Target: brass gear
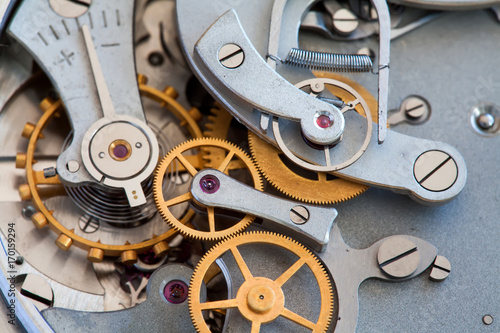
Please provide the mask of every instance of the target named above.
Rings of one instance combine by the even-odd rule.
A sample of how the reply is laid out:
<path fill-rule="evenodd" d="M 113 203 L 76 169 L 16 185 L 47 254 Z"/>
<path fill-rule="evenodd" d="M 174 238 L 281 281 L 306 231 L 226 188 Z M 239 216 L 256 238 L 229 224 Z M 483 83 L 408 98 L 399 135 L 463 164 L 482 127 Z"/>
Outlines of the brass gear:
<path fill-rule="evenodd" d="M 209 138 L 199 138 L 182 143 L 170 151 L 163 159 L 157 168 L 154 180 L 153 191 L 156 205 L 162 217 L 175 229 L 185 236 L 191 238 L 205 240 L 218 240 L 239 232 L 246 228 L 254 220 L 255 216 L 247 215 L 233 225 L 225 229 L 219 230 L 215 230 L 215 212 L 213 207 L 207 207 L 209 227 L 209 231 L 197 230 L 193 226 L 186 225 L 173 216 L 169 208 L 178 204 L 189 201 L 194 201 L 191 192 L 186 193 L 177 197 L 165 200 L 162 190 L 164 176 L 177 160 L 192 177 L 202 168 L 192 163 L 193 157 L 199 156 L 203 156 L 203 152 L 208 148 L 216 150 L 222 151 L 224 156 L 218 164 L 211 166 L 223 172 L 229 173 L 233 164 L 240 165 L 244 165 L 249 171 L 253 184 L 248 184 L 260 191 L 264 190 L 260 174 L 251 158 L 242 150 L 231 143 L 224 140 Z M 183 153 L 198 150 L 198 154 L 184 156 Z M 236 156 L 237 160 L 233 160 Z"/>
<path fill-rule="evenodd" d="M 164 256 L 169 250 L 168 241 L 178 234 L 177 230 L 171 229 L 160 235 L 152 235 L 151 239 L 141 242 L 132 244 L 127 241 L 124 245 L 102 244 L 99 239 L 97 242 L 89 240 L 74 233 L 74 229 L 69 230 L 53 216 L 53 211 L 49 211 L 43 202 L 44 198 L 60 195 L 67 195 L 65 190 L 57 175 L 46 179 L 43 170 L 35 171 L 32 165 L 36 163 L 34 156 L 38 140 L 44 137 L 43 130 L 53 117 L 58 117 L 63 107 L 61 100 L 56 101 L 46 98 L 40 104 L 40 108 L 44 112 L 37 124 L 27 123 L 23 131 L 22 136 L 29 139 L 27 153 L 17 153 L 16 158 L 16 168 L 26 169 L 27 184 L 19 185 L 19 193 L 22 200 L 31 200 L 38 211 L 31 217 L 32 221 L 37 228 L 41 229 L 47 226 L 58 235 L 56 245 L 63 250 L 67 251 L 73 245 L 88 251 L 87 259 L 92 262 L 102 262 L 105 256 L 120 256 L 123 263 L 132 264 L 137 261 L 137 255 L 152 249 L 157 256 Z M 146 77 L 139 75 L 139 88 L 142 95 L 154 99 L 172 112 L 181 122 L 181 126 L 185 126 L 190 134 L 201 138 L 201 131 L 193 117 L 197 110 L 186 111 L 180 104 L 175 101 L 176 91 L 168 87 L 162 92 L 146 85 Z M 194 214 L 193 210 L 188 210 L 179 222 L 181 224 L 188 224 Z"/>
<path fill-rule="evenodd" d="M 198 264 L 192 276 L 189 288 L 189 308 L 194 327 L 198 332 L 209 333 L 210 331 L 204 320 L 203 310 L 225 310 L 231 308 L 237 309 L 245 319 L 249 320 L 252 324 L 251 332 L 259 332 L 262 324 L 271 322 L 280 316 L 288 319 L 315 332 L 324 332 L 329 328 L 335 306 L 331 282 L 329 276 L 315 255 L 301 244 L 285 236 L 267 232 L 246 232 L 220 242 L 208 251 Z M 304 265 L 308 266 L 315 278 L 319 288 L 321 299 L 321 310 L 318 319 L 315 323 L 287 309 L 285 296 L 281 287 Z M 239 288 L 236 297 L 232 299 L 208 302 L 200 302 L 200 293 L 205 276 L 218 258 L 230 250 L 245 281 Z M 264 277 L 254 277 L 237 247 L 249 244 L 256 245 L 267 244 L 280 247 L 292 253 L 298 257 L 297 261 L 286 270 L 281 276 L 274 280 Z"/>
<path fill-rule="evenodd" d="M 340 178 L 330 178 L 326 173 L 307 171 L 307 173 L 314 176 L 306 177 L 297 172 L 301 172 L 301 168 L 296 167 L 296 172 L 283 162 L 280 156 L 282 154 L 279 149 L 266 142 L 249 130 L 248 138 L 251 154 L 259 169 L 269 183 L 282 193 L 296 200 L 308 203 L 325 205 L 338 203 L 351 199 L 367 190 L 368 186 L 360 184 Z M 373 119 L 377 119 L 377 111 L 378 105 L 376 99 L 362 86 L 358 83 L 342 75 L 320 72 L 313 73 L 319 78 L 329 78 L 344 82 L 352 87 L 359 92 L 368 104 Z M 326 85 L 330 92 L 339 98 L 344 101 L 352 101 L 352 97 L 347 91 L 328 85 Z M 363 110 L 357 110 L 359 114 L 363 114 Z M 359 104 L 356 108 L 361 108 Z"/>

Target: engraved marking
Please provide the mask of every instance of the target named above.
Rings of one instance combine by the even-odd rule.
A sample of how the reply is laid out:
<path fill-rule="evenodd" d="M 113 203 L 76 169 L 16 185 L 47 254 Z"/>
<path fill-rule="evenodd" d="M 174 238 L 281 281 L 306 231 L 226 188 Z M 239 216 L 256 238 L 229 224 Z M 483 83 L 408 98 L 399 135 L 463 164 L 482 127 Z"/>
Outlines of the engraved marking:
<path fill-rule="evenodd" d="M 51 31 L 56 39 L 57 40 L 59 40 L 59 37 L 57 33 L 51 24 L 50 26 L 49 24 L 49 27 Z"/>
<path fill-rule="evenodd" d="M 107 22 L 106 15 L 105 11 L 102 11 L 102 12 L 104 27 L 107 28 Z"/>
<path fill-rule="evenodd" d="M 101 44 L 101 47 L 111 47 L 118 46 L 121 44 L 119 43 L 111 43 L 109 44 Z"/>
<path fill-rule="evenodd" d="M 120 13 L 118 8 L 116 11 L 117 23 L 118 27 L 119 26 L 121 25 L 120 18 Z"/>
<path fill-rule="evenodd" d="M 39 31 L 37 34 L 39 37 L 43 42 L 46 46 L 48 46 L 48 42 L 46 40 Z"/>
<path fill-rule="evenodd" d="M 73 52 L 68 55 L 66 55 L 64 51 L 62 51 L 60 52 L 64 59 L 70 66 L 72 65 L 71 61 L 71 57 L 75 56 Z"/>
<path fill-rule="evenodd" d="M 66 20 L 62 20 L 62 23 L 64 27 L 67 34 L 68 35 L 70 35 L 70 32 L 68 27 L 65 21 Z"/>

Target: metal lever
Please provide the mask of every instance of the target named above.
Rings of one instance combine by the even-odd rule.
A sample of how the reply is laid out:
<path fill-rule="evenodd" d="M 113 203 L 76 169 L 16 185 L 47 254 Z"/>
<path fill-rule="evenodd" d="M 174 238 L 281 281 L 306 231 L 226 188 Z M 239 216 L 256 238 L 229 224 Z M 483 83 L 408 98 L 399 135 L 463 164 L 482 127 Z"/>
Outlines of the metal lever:
<path fill-rule="evenodd" d="M 337 209 L 302 204 L 272 196 L 256 190 L 236 180 L 217 170 L 211 169 L 206 169 L 197 173 L 194 177 L 191 184 L 191 192 L 195 200 L 204 205 L 223 208 L 254 215 L 267 219 L 275 223 L 275 227 L 285 229 L 285 233 L 312 247 L 315 251 L 324 252 L 329 241 L 330 230 L 337 215 Z"/>
<path fill-rule="evenodd" d="M 432 244 L 419 238 L 407 235 L 391 236 L 378 241 L 367 249 L 354 249 L 349 247 L 342 238 L 339 227 L 335 225 L 332 230 L 331 241 L 326 251 L 319 255 L 322 260 L 334 277 L 339 301 L 339 310 L 338 317 L 342 319 L 337 321 L 335 332 L 355 332 L 359 308 L 358 299 L 358 289 L 365 280 L 374 278 L 391 282 L 396 282 L 408 280 L 417 276 L 423 272 L 434 262 L 438 251 Z M 386 261 L 381 263 L 381 259 Z M 412 246 L 407 247 L 408 243 Z"/>
<path fill-rule="evenodd" d="M 301 129 L 305 137 L 316 144 L 329 145 L 339 141 L 343 133 L 345 124 L 343 115 L 338 108 L 314 98 L 300 91 L 273 70 L 260 55 L 248 38 L 244 31 L 234 10 L 230 10 L 220 17 L 200 39 L 195 46 L 195 60 L 206 76 L 211 76 L 218 82 L 217 91 L 229 89 L 239 98 L 242 103 L 271 115 L 300 122 Z M 329 117 L 328 125 L 322 126 L 317 121 L 322 117 Z M 249 90 L 249 81 L 252 85 Z"/>

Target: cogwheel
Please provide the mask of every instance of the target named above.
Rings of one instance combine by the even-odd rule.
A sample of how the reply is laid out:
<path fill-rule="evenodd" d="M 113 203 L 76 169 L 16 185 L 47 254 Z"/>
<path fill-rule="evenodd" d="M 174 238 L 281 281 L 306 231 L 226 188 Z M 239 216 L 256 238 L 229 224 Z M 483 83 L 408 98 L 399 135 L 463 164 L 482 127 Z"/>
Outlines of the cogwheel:
<path fill-rule="evenodd" d="M 56 245 L 63 250 L 67 251 L 73 245 L 88 251 L 87 260 L 94 262 L 102 262 L 105 256 L 121 256 L 122 262 L 126 264 L 132 264 L 137 261 L 137 255 L 152 249 L 157 256 L 164 256 L 169 250 L 168 241 L 178 234 L 177 230 L 171 229 L 160 235 L 152 234 L 151 239 L 136 243 L 127 242 L 123 245 L 104 244 L 100 240 L 92 241 L 76 234 L 74 229 L 68 229 L 53 216 L 54 212 L 47 209 L 43 200 L 51 197 L 68 195 L 67 191 L 56 174 L 45 175 L 44 170 L 37 171 L 32 167 L 36 163 L 34 156 L 38 140 L 44 137 L 42 132 L 54 116 L 58 117 L 63 107 L 61 100 L 56 101 L 46 98 L 40 103 L 40 107 L 44 112 L 37 124 L 27 123 L 23 131 L 22 136 L 29 139 L 27 153 L 18 153 L 16 157 L 16 167 L 26 169 L 27 184 L 19 185 L 19 192 L 22 200 L 31 200 L 37 211 L 31 218 L 35 226 L 39 229 L 49 226 L 51 230 L 58 234 Z M 139 87 L 141 94 L 158 102 L 171 111 L 179 120 L 181 126 L 185 126 L 188 132 L 195 137 L 201 137 L 201 131 L 192 115 L 196 115 L 196 110 L 187 111 L 180 104 L 175 101 L 176 92 L 168 87 L 162 92 L 146 85 L 146 77 L 139 75 Z M 178 223 L 184 224 L 188 223 L 194 214 L 193 210 L 188 210 Z"/>
<path fill-rule="evenodd" d="M 229 113 L 217 103 L 211 109 L 212 114 L 208 116 L 208 121 L 204 126 L 208 129 L 202 133 L 207 137 L 216 138 L 226 140 L 228 136 L 230 125 L 233 118 L 231 114 Z M 203 149 L 204 155 L 204 166 L 207 168 L 216 168 L 223 160 L 225 156 L 225 153 L 219 149 L 215 149 L 211 147 L 207 147 Z M 230 170 L 241 169 L 246 168 L 246 165 L 240 161 L 233 161 L 231 165 L 229 166 Z"/>
<path fill-rule="evenodd" d="M 280 316 L 296 324 L 307 328 L 314 332 L 324 332 L 329 328 L 336 301 L 334 301 L 332 285 L 329 276 L 315 255 L 302 245 L 286 236 L 265 232 L 247 232 L 227 239 L 219 243 L 206 253 L 197 266 L 191 278 L 188 297 L 190 313 L 194 326 L 198 332 L 209 333 L 210 331 L 204 320 L 203 311 L 216 310 L 237 309 L 244 318 L 251 322 L 251 333 L 261 331 L 261 325 L 272 322 Z M 200 297 L 200 292 L 205 276 L 217 258 L 230 251 L 243 277 L 244 281 L 239 287 L 235 298 L 215 301 L 201 302 Z M 293 297 L 284 294 L 283 285 L 296 274 L 301 274 L 304 266 L 308 267 L 316 280 L 319 291 L 321 308 L 317 319 L 310 320 L 295 312 L 289 310 L 291 304 L 287 304 L 287 300 Z M 282 248 L 294 254 L 298 258 L 278 278 L 273 279 L 263 276 L 254 276 L 238 247 L 247 245 L 255 246 L 273 246 Z M 316 285 L 311 281 L 310 286 Z"/>
<path fill-rule="evenodd" d="M 351 199 L 367 190 L 368 186 L 363 185 L 339 178 L 334 177 L 326 173 L 305 170 L 291 163 L 286 164 L 287 160 L 278 149 L 266 142 L 250 131 L 248 137 L 251 154 L 259 169 L 270 184 L 284 194 L 296 200 L 313 204 L 333 204 Z M 360 93 L 366 101 L 369 107 L 373 119 L 377 119 L 377 101 L 365 88 L 358 83 L 344 76 L 337 74 L 318 72 L 313 73 L 320 78 L 329 78 L 344 82 L 352 87 Z M 342 89 L 327 85 L 330 92 L 345 102 L 353 99 L 349 93 Z M 362 115 L 363 111 L 357 110 Z"/>
<path fill-rule="evenodd" d="M 210 110 L 212 114 L 207 117 L 209 121 L 205 126 L 208 129 L 203 132 L 203 135 L 207 137 L 223 139 L 227 139 L 227 135 L 230 127 L 231 122 L 233 118 L 232 115 L 223 108 L 216 102 Z"/>
<path fill-rule="evenodd" d="M 209 231 L 197 230 L 191 226 L 186 225 L 173 216 L 170 208 L 183 202 L 194 201 L 191 192 L 172 198 L 165 198 L 162 191 L 164 178 L 178 161 L 181 165 L 181 170 L 187 171 L 193 177 L 201 168 L 199 162 L 203 157 L 203 152 L 208 148 L 215 150 L 221 151 L 224 156 L 216 167 L 219 171 L 229 174 L 233 165 L 244 165 L 250 175 L 250 185 L 261 191 L 263 190 L 263 185 L 261 177 L 252 159 L 242 150 L 233 144 L 223 140 L 210 138 L 199 138 L 180 144 L 169 152 L 163 159 L 157 168 L 154 180 L 153 189 L 155 202 L 162 217 L 175 229 L 185 236 L 196 239 L 209 240 L 218 240 L 241 231 L 249 225 L 254 220 L 254 216 L 246 215 L 239 221 L 229 227 L 216 230 L 215 212 L 214 207 L 206 207 L 208 216 Z"/>

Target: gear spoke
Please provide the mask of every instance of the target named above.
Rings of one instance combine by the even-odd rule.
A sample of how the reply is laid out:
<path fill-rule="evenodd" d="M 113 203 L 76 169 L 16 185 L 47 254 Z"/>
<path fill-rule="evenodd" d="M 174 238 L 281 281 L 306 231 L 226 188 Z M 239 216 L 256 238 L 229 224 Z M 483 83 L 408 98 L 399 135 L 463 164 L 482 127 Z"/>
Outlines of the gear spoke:
<path fill-rule="evenodd" d="M 322 182 L 326 182 L 327 180 L 327 174 L 323 172 L 319 172 L 317 173 L 318 179 L 318 181 Z"/>
<path fill-rule="evenodd" d="M 215 216 L 214 207 L 207 207 L 208 214 L 209 228 L 210 232 L 213 233 L 216 231 L 215 228 Z"/>
<path fill-rule="evenodd" d="M 304 258 L 301 258 L 297 261 L 289 268 L 279 277 L 275 281 L 280 287 L 284 285 L 301 267 L 305 264 L 305 262 Z"/>
<path fill-rule="evenodd" d="M 332 286 L 329 276 L 315 255 L 305 247 L 297 242 L 282 235 L 264 232 L 249 232 L 227 238 L 210 249 L 199 262 L 192 276 L 189 295 L 189 311 L 194 324 L 199 332 L 210 333 L 203 310 L 227 309 L 233 307 L 251 326 L 251 332 L 260 332 L 263 323 L 271 325 L 281 316 L 290 322 L 285 323 L 291 326 L 297 324 L 309 329 L 314 333 L 326 332 L 330 325 L 336 303 L 332 290 Z M 237 289 L 235 299 L 210 301 L 201 304 L 202 291 L 206 280 L 213 275 L 211 271 L 217 259 L 231 251 L 238 267 L 233 264 L 228 265 L 231 275 L 240 270 L 245 280 Z M 254 276 L 250 273 L 247 263 L 253 266 L 257 264 L 268 265 L 267 261 L 259 263 L 255 256 L 249 255 L 254 251 L 267 251 L 272 257 L 276 246 L 295 255 L 295 259 L 286 264 L 284 273 L 276 280 L 258 274 Z M 310 275 L 300 269 L 304 264 L 308 266 L 314 276 L 311 281 L 320 288 L 311 297 L 312 304 L 304 304 L 302 315 L 298 315 L 284 306 L 286 297 L 282 285 L 295 274 L 301 278 L 285 292 L 299 293 L 305 296 L 302 291 L 297 290 L 306 276 L 310 279 Z M 258 249 L 247 248 L 248 244 L 253 247 L 264 246 Z M 305 318 L 318 318 L 314 323 Z M 240 249 L 247 258 L 243 260 Z M 275 326 L 269 330 L 277 330 Z M 322 305 L 318 310 L 317 305 Z"/>
<path fill-rule="evenodd" d="M 313 330 L 318 326 L 305 318 L 285 308 L 281 311 L 281 316 L 285 317 L 285 318 L 294 322 L 302 326 L 310 329 Z"/>
<path fill-rule="evenodd" d="M 330 150 L 329 146 L 325 145 L 324 147 L 324 151 L 325 157 L 326 166 L 331 166 L 330 151 Z"/>
<path fill-rule="evenodd" d="M 251 333 L 256 333 L 260 332 L 261 322 L 253 321 L 252 324 Z"/>
<path fill-rule="evenodd" d="M 200 303 L 200 308 L 202 311 L 205 310 L 226 309 L 230 308 L 234 308 L 238 306 L 238 302 L 237 299 L 230 299 L 228 300 L 214 301 L 210 302 Z"/>
<path fill-rule="evenodd" d="M 163 203 L 168 207 L 174 206 L 179 204 L 193 199 L 191 192 L 187 192 L 187 193 L 181 195 L 164 202 L 166 203 Z"/>
<path fill-rule="evenodd" d="M 224 224 L 224 228 L 216 230 L 215 219 L 215 211 L 211 208 L 207 208 L 208 216 L 208 228 L 199 229 L 193 226 L 180 222 L 169 207 L 190 200 L 195 200 L 190 192 L 172 199 L 166 200 L 164 192 L 165 182 L 170 179 L 166 176 L 175 164 L 181 163 L 189 173 L 193 176 L 205 168 L 219 169 L 223 172 L 240 167 L 251 176 L 246 179 L 245 183 L 260 191 L 264 190 L 262 180 L 257 168 L 251 158 L 241 149 L 229 142 L 216 139 L 202 138 L 185 142 L 172 149 L 162 160 L 157 168 L 153 184 L 153 191 L 155 203 L 163 219 L 173 228 L 180 231 L 182 235 L 190 238 L 206 240 L 219 240 L 239 232 L 248 226 L 256 218 L 251 215 L 246 215 L 238 220 L 232 220 L 231 224 Z"/>
<path fill-rule="evenodd" d="M 221 164 L 218 169 L 219 171 L 224 172 L 225 172 L 229 165 L 229 164 L 234 156 L 236 154 L 232 151 L 230 151 Z"/>
<path fill-rule="evenodd" d="M 191 176 L 195 176 L 198 172 L 194 166 L 181 154 L 178 154 L 176 157 L 179 161 L 186 169 L 191 175 Z"/>
<path fill-rule="evenodd" d="M 344 113 L 348 111 L 355 110 L 355 108 L 360 102 L 357 98 L 356 100 L 346 103 L 346 106 L 340 111 L 343 113 Z"/>
<path fill-rule="evenodd" d="M 230 249 L 241 272 L 245 280 L 250 280 L 253 276 L 240 253 L 236 246 L 235 246 Z"/>

